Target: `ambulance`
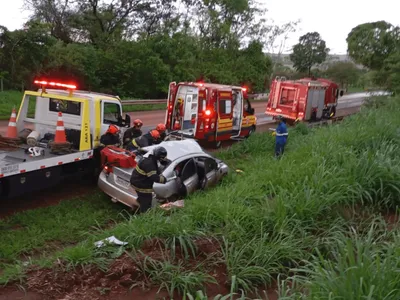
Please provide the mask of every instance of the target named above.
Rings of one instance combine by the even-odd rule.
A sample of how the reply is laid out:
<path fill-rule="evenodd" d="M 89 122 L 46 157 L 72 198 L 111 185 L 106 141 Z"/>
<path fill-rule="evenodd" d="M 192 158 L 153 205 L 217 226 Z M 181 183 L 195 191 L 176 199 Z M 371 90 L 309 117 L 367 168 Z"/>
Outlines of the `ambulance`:
<path fill-rule="evenodd" d="M 238 86 L 198 82 L 172 82 L 169 86 L 167 109 L 165 119 L 165 123 L 171 139 L 180 139 L 191 138 L 207 144 L 211 144 L 218 149 L 223 141 L 232 140 L 241 140 L 246 138 L 256 131 L 256 118 L 254 108 L 251 107 L 246 88 Z"/>

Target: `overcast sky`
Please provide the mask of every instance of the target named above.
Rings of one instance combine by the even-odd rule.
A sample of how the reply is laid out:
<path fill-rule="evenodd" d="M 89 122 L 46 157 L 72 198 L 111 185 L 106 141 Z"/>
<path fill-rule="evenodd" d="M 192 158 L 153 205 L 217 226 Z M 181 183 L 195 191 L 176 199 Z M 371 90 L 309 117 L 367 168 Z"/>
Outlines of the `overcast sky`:
<path fill-rule="evenodd" d="M 339 0 L 333 1 L 311 0 L 260 0 L 268 9 L 268 13 L 266 17 L 273 20 L 277 24 L 281 24 L 299 19 L 301 20 L 297 32 L 291 35 L 286 44 L 286 49 L 297 43 L 299 37 L 308 32 L 315 31 L 319 32 L 331 50 L 331 54 L 345 54 L 347 49 L 346 38 L 351 29 L 359 24 L 369 22 L 384 20 L 395 25 L 400 25 L 399 11 L 400 9 L 400 0 Z M 0 11 L 0 25 L 6 26 L 10 30 L 21 28 L 23 24 L 27 19 L 30 13 L 22 11 L 23 0 L 0 0 L 0 4 L 2 8 Z"/>

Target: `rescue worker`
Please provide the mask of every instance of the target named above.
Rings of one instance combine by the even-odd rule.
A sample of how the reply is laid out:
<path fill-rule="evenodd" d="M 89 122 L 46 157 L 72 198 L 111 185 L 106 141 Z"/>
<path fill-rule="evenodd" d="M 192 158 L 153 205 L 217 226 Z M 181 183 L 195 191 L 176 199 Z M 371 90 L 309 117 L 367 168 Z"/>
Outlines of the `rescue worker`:
<path fill-rule="evenodd" d="M 158 139 L 160 138 L 160 134 L 159 131 L 155 130 L 151 130 L 151 131 L 137 138 L 133 139 L 131 143 L 128 144 L 126 148 L 128 151 L 132 151 L 139 150 L 144 147 L 150 146 L 156 144 Z"/>
<path fill-rule="evenodd" d="M 286 144 L 288 136 L 287 126 L 286 125 L 286 120 L 281 116 L 276 117 L 279 121 L 279 123 L 277 127 L 275 132 L 276 140 L 275 151 L 275 155 L 277 158 L 284 154 L 284 148 Z"/>
<path fill-rule="evenodd" d="M 131 141 L 136 138 L 140 137 L 142 134 L 141 128 L 143 124 L 143 123 L 140 119 L 136 119 L 133 123 L 133 127 L 130 128 L 125 131 L 123 138 L 124 144 L 124 148 L 126 148 Z"/>
<path fill-rule="evenodd" d="M 113 125 L 111 124 L 105 134 L 102 135 L 100 139 L 100 143 L 102 147 L 108 146 L 111 145 L 115 146 L 120 147 L 121 143 L 119 133 L 120 133 L 120 129 L 115 125 Z"/>
<path fill-rule="evenodd" d="M 168 179 L 161 175 L 158 166 L 158 162 L 162 163 L 166 161 L 167 153 L 166 149 L 163 147 L 158 147 L 154 149 L 153 153 L 146 157 L 141 160 L 133 171 L 131 177 L 130 182 L 132 186 L 135 190 L 138 196 L 137 200 L 140 205 L 140 212 L 142 213 L 147 211 L 151 208 L 152 202 L 152 198 L 153 186 L 154 182 L 164 184 L 169 181 L 175 179 L 173 178 Z"/>
<path fill-rule="evenodd" d="M 165 140 L 166 136 L 166 126 L 163 124 L 161 123 L 157 125 L 156 129 L 160 134 L 160 138 L 156 140 L 156 144 L 158 144 Z"/>

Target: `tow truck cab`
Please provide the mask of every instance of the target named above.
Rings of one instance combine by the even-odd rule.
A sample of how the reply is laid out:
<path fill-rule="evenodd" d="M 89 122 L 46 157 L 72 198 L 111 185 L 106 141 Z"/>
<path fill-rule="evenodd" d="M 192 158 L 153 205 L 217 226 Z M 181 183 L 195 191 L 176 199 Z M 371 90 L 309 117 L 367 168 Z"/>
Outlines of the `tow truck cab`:
<path fill-rule="evenodd" d="M 44 90 L 40 89 L 38 92 L 26 91 L 23 98 L 17 117 L 17 131 L 19 132 L 27 127 L 39 133 L 40 137 L 44 137 L 45 133 L 55 132 L 58 115 L 61 111 L 68 142 L 72 143 L 76 150 L 85 150 L 97 148 L 100 144 L 100 137 L 107 131 L 109 124 L 120 126 L 122 134 L 130 125 L 130 116 L 126 114 L 125 119 L 122 118 L 122 108 L 121 101 L 115 96 L 85 91 L 77 90 L 72 93 L 63 90 L 49 89 Z M 89 145 L 80 145 L 82 128 L 90 133 Z"/>
<path fill-rule="evenodd" d="M 122 107 L 120 99 L 115 96 L 79 90 L 75 90 L 75 86 L 56 83 L 39 82 L 42 88 L 37 91 L 25 91 L 16 119 L 16 126 L 19 137 L 23 137 L 26 130 L 36 132 L 38 146 L 42 149 L 44 155 L 37 157 L 32 157 L 25 151 L 30 147 L 24 143 L 17 148 L 0 149 L 0 199 L 10 198 L 26 194 L 36 190 L 41 190 L 57 184 L 68 177 L 79 178 L 80 175 L 97 175 L 100 170 L 100 138 L 106 131 L 110 124 L 115 124 L 121 128 L 121 138 L 123 133 L 130 125 L 130 116 L 126 115 L 123 120 L 122 115 Z M 71 151 L 66 154 L 55 154 L 51 152 L 48 145 L 54 136 L 57 126 L 58 112 L 61 112 L 67 140 L 71 145 Z M 46 86 L 66 87 L 68 90 L 54 89 L 46 89 Z"/>

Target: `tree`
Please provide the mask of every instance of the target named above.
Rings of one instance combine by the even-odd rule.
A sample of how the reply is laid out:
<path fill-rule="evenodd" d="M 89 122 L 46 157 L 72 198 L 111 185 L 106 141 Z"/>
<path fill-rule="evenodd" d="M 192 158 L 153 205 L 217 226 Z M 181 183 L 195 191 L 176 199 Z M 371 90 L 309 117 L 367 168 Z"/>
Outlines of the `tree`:
<path fill-rule="evenodd" d="M 361 71 L 354 63 L 346 61 L 339 61 L 329 65 L 326 71 L 326 74 L 329 78 L 338 83 L 343 87 L 347 87 L 350 84 L 357 84 L 361 75 Z"/>
<path fill-rule="evenodd" d="M 311 75 L 311 69 L 314 65 L 323 63 L 325 60 L 329 51 L 324 40 L 323 40 L 318 32 L 311 32 L 304 35 L 299 38 L 299 43 L 294 46 L 292 54 L 290 54 L 290 59 L 293 63 L 295 69 L 299 72 L 308 72 L 309 75 Z"/>
<path fill-rule="evenodd" d="M 400 41 L 400 27 L 395 27 L 391 24 L 384 21 L 378 21 L 380 22 L 367 23 L 361 24 L 352 29 L 346 40 L 348 44 L 348 54 L 355 62 L 360 64 L 373 70 L 379 70 L 383 65 L 385 60 L 398 49 Z"/>

